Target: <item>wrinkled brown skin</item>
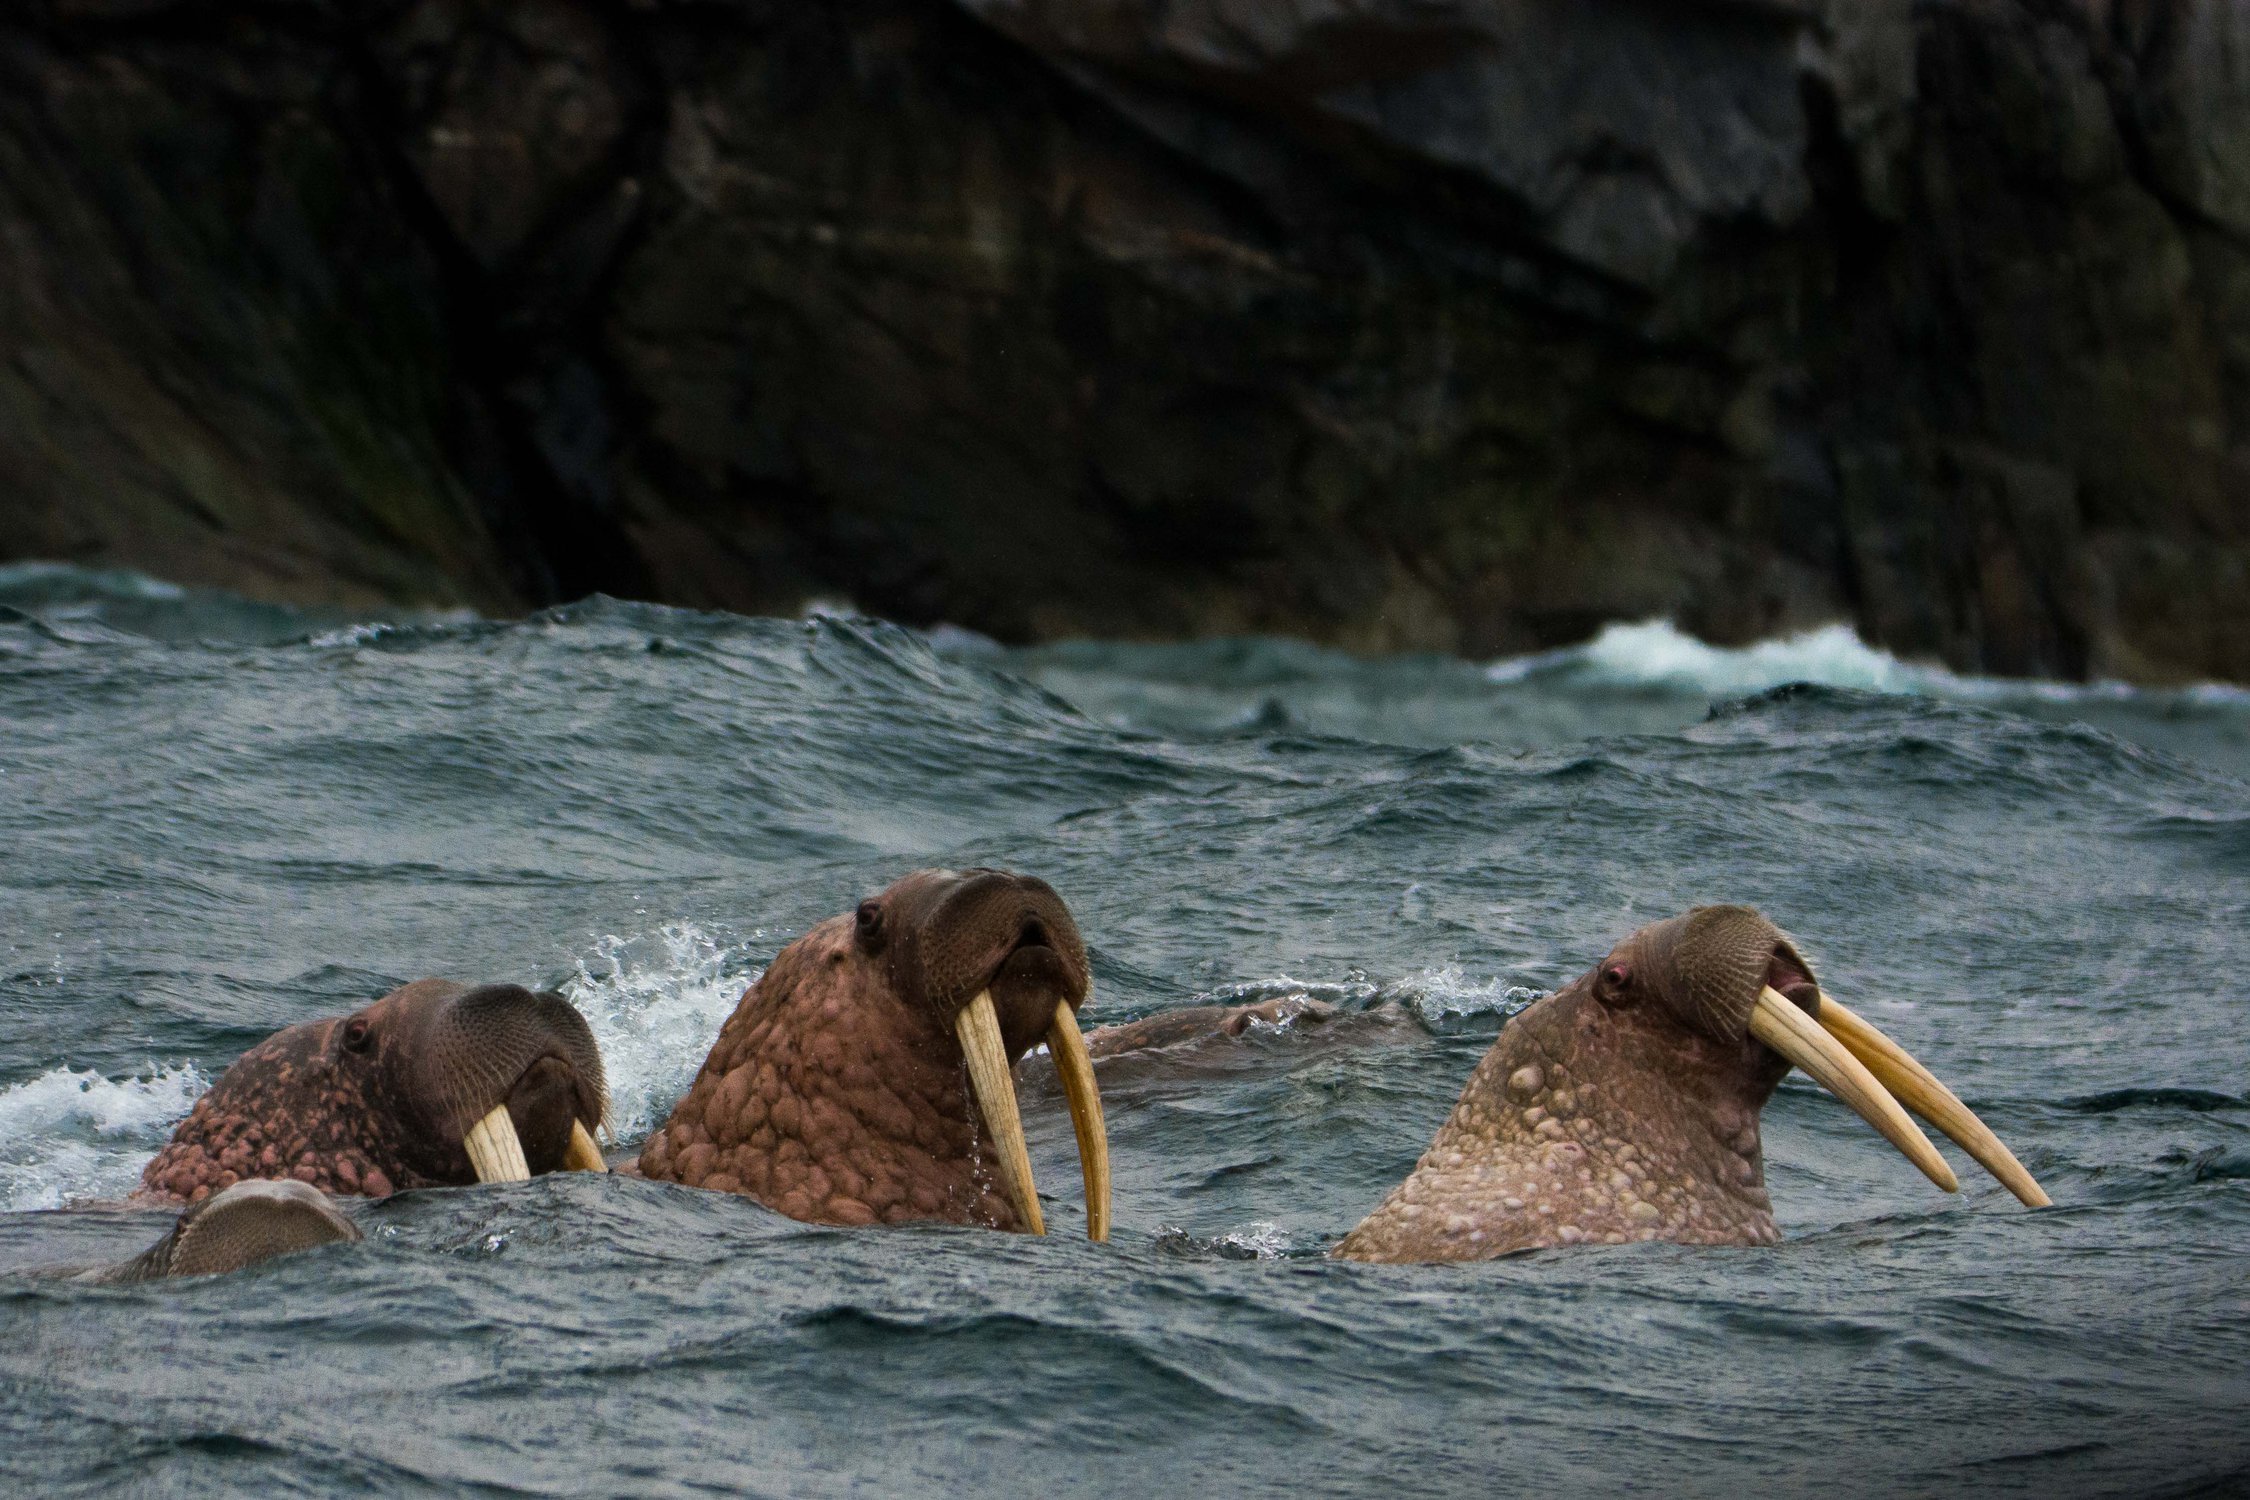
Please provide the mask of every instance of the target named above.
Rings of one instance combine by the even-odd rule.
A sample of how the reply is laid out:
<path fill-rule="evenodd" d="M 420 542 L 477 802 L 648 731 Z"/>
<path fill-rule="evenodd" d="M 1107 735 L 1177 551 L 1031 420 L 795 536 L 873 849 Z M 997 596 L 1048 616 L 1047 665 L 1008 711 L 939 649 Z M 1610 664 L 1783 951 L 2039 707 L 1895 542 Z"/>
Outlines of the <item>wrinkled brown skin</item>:
<path fill-rule="evenodd" d="M 75 1279 L 93 1283 L 126 1284 L 164 1279 L 230 1273 L 278 1257 L 327 1244 L 359 1242 L 364 1236 L 321 1191 L 298 1181 L 252 1179 L 212 1194 L 183 1211 L 173 1228 L 146 1251 L 126 1261 L 80 1273 Z"/>
<path fill-rule="evenodd" d="M 1473 1072 L 1454 1109 L 1408 1178 L 1331 1252 L 1342 1258 L 1389 1262 L 1470 1261 L 1545 1246 L 1656 1240 L 1715 1245 L 1768 1245 L 1780 1239 L 1763 1181 L 1759 1112 L 1790 1064 L 1747 1033 L 1749 1014 L 1765 984 L 1817 1015 L 1818 989 L 1809 966 L 1785 936 L 1749 907 L 1705 907 L 1636 931 L 1593 970 L 1514 1017 Z"/>
<path fill-rule="evenodd" d="M 195 1203 L 242 1180 L 288 1178 L 339 1196 L 379 1196 L 410 1188 L 474 1183 L 477 1179 L 461 1142 L 469 1126 L 505 1101 L 534 1175 L 560 1168 L 574 1118 L 594 1130 L 607 1111 L 606 1083 L 597 1046 L 583 1018 L 559 996 L 506 985 L 468 986 L 429 978 L 402 987 L 354 1015 L 290 1026 L 245 1053 L 199 1101 L 143 1175 L 139 1196 Z"/>
<path fill-rule="evenodd" d="M 992 989 L 1010 1064 L 1044 1039 L 1059 1001 L 1082 1005 L 1089 981 L 1084 946 L 1065 905 L 1044 882 L 999 871 L 916 871 L 847 915 L 825 921 L 786 948 L 736 1006 L 685 1097 L 640 1152 L 639 1171 L 648 1178 L 744 1194 L 799 1220 L 848 1225 L 940 1220 L 1012 1230 L 1022 1228 L 974 1103 L 953 1018 L 981 989 Z"/>

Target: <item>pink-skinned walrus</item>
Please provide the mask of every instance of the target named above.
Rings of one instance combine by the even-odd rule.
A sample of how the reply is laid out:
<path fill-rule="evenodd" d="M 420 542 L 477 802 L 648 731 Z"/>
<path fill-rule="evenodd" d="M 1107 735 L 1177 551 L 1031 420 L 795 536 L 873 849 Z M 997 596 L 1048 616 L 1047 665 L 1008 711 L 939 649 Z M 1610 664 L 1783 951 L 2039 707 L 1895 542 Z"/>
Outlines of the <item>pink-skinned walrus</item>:
<path fill-rule="evenodd" d="M 1048 1045 L 1076 1125 L 1091 1238 L 1106 1239 L 1111 1205 L 1107 1140 L 1087 1045 L 1075 1020 L 1091 982 L 1084 944 L 1067 906 L 1046 882 L 1000 870 L 919 870 L 806 933 L 781 952 L 729 1017 L 685 1096 L 641 1149 L 637 1168 L 644 1177 L 748 1195 L 797 1219 L 847 1225 L 939 1220 L 1045 1233 L 1011 1076 L 1015 1064 L 1035 1045 Z"/>
<path fill-rule="evenodd" d="M 288 1179 L 340 1196 L 380 1196 L 408 1188 L 520 1179 L 558 1169 L 603 1169 L 593 1138 L 608 1110 L 606 1077 L 598 1047 L 584 1018 L 560 996 L 500 983 L 471 987 L 437 978 L 408 983 L 355 1013 L 287 1027 L 244 1053 L 200 1099 L 144 1172 L 138 1197 L 195 1204 L 241 1181 Z"/>

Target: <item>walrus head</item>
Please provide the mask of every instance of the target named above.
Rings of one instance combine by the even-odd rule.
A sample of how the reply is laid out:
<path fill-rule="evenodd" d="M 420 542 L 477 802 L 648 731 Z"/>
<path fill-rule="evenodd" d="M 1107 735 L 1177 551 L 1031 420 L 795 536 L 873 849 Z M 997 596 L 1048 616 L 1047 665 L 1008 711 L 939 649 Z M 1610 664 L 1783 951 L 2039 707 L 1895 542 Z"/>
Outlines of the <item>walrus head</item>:
<path fill-rule="evenodd" d="M 1823 992 L 1809 964 L 1786 935 L 1750 907 L 1704 906 L 1636 931 L 1587 974 L 1515 1016 L 1477 1068 L 1451 1114 L 1409 1178 L 1335 1248 L 1341 1257 L 1391 1261 L 1475 1259 L 1546 1245 L 1637 1240 L 1753 1244 L 1778 1240 L 1763 1180 L 1758 1112 L 1793 1065 L 1838 1095 L 1947 1192 L 1958 1187 L 1952 1173 L 1901 1104 L 1940 1127 L 2028 1204 L 2044 1205 L 2048 1198 L 1997 1137 L 1910 1054 Z"/>
<path fill-rule="evenodd" d="M 865 1223 L 944 1218 L 1045 1233 L 1012 1081 L 1013 1063 L 1043 1041 L 1053 1053 L 1077 1129 L 1091 1238 L 1107 1238 L 1110 1174 L 1099 1097 L 1075 1014 L 1090 990 L 1085 947 L 1064 901 L 1043 881 L 994 869 L 918 871 L 808 933 L 780 954 L 730 1017 L 687 1096 L 643 1149 L 640 1169 L 649 1177 L 748 1194 L 794 1217 L 824 1222 Z"/>
<path fill-rule="evenodd" d="M 327 1244 L 362 1240 L 362 1233 L 317 1189 L 297 1180 L 249 1180 L 213 1194 L 183 1212 L 171 1230 L 146 1251 L 125 1262 L 80 1274 L 77 1280 L 118 1284 L 232 1272 L 280 1256 Z"/>
<path fill-rule="evenodd" d="M 510 985 L 465 986 L 434 978 L 408 984 L 352 1015 L 287 1028 L 243 1055 L 200 1101 L 144 1173 L 143 1190 L 193 1202 L 248 1178 L 292 1178 L 334 1193 L 378 1196 L 409 1187 L 520 1179 L 563 1168 L 603 1169 L 592 1134 L 607 1113 L 606 1081 L 599 1051 L 584 1018 L 559 996 Z"/>

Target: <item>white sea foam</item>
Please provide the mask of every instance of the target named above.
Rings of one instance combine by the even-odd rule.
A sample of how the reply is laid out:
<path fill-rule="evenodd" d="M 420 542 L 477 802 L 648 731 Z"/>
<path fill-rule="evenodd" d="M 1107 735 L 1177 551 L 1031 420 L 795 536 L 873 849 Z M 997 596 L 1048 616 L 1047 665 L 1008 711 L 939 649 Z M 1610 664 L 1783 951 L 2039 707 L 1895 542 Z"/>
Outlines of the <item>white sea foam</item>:
<path fill-rule="evenodd" d="M 1228 1230 L 1215 1238 L 1214 1247 L 1229 1258 L 1278 1259 L 1288 1254 L 1294 1246 L 1290 1238 L 1277 1224 L 1270 1221 L 1257 1221 Z"/>
<path fill-rule="evenodd" d="M 395 633 L 396 627 L 388 622 L 355 623 L 338 629 L 313 634 L 305 643 L 311 648 L 329 650 L 354 648 L 375 643 Z"/>
<path fill-rule="evenodd" d="M 1886 652 L 1868 646 L 1846 625 L 1833 625 L 1740 648 L 1718 648 L 1695 639 L 1663 620 L 1607 626 L 1584 650 L 1584 664 L 1603 678 L 1632 685 L 1681 686 L 1732 696 L 1763 691 L 1792 681 L 1884 692 L 1911 691 L 1923 673 Z"/>
<path fill-rule="evenodd" d="M 91 1070 L 57 1068 L 0 1091 L 0 1209 L 15 1211 L 57 1207 L 77 1199 L 122 1199 L 138 1185 L 139 1173 L 210 1083 L 192 1062 L 173 1066 L 150 1065 L 145 1075 L 113 1080 Z"/>
<path fill-rule="evenodd" d="M 693 1079 L 721 1024 L 761 969 L 742 946 L 728 944 L 691 923 L 671 923 L 648 935 L 600 937 L 562 991 L 587 1018 L 603 1054 L 611 1094 L 612 1128 L 620 1141 L 634 1141 L 660 1124 Z"/>
<path fill-rule="evenodd" d="M 1467 975 L 1459 966 L 1450 964 L 1421 970 L 1381 987 L 1381 998 L 1395 1000 L 1410 1008 L 1424 1024 L 1434 1030 L 1445 1030 L 1483 1016 L 1509 1017 L 1538 997 L 1540 991 L 1493 978 L 1481 979 Z"/>
<path fill-rule="evenodd" d="M 1230 1260 L 1268 1260 L 1286 1258 L 1298 1250 L 1297 1244 L 1288 1232 L 1272 1221 L 1253 1221 L 1208 1237 L 1197 1235 L 1178 1225 L 1164 1225 L 1157 1231 L 1158 1246 L 1172 1253 L 1196 1259 L 1216 1258 Z"/>
<path fill-rule="evenodd" d="M 1973 701 L 2081 701 L 2130 699 L 2147 691 L 2116 681 L 2081 683 L 1977 676 L 1906 661 L 1862 641 L 1848 625 L 1835 624 L 1741 647 L 1712 646 L 1661 619 L 1608 625 L 1587 644 L 1490 663 L 1485 670 L 1489 681 L 1505 685 L 1538 676 L 1565 675 L 1591 685 L 1679 691 L 1723 698 L 1745 696 L 1792 683 Z M 2183 692 L 2193 702 L 2241 701 L 2244 688 L 2209 683 Z"/>

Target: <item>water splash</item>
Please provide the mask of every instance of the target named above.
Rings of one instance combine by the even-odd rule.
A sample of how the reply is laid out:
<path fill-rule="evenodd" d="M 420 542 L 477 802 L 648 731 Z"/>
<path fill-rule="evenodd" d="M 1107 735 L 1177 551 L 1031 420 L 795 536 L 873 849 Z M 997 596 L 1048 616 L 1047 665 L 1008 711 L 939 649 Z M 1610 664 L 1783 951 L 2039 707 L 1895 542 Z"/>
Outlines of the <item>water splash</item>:
<path fill-rule="evenodd" d="M 1495 979 L 1471 978 L 1459 965 L 1449 964 L 1421 970 L 1384 986 L 1380 997 L 1404 1005 L 1427 1029 L 1442 1033 L 1507 1019 L 1537 999 L 1544 991 Z"/>
<path fill-rule="evenodd" d="M 1357 973 L 1335 981 L 1300 980 L 1285 974 L 1226 985 L 1193 996 L 1186 1004 L 1234 1006 L 1277 1000 L 1307 1000 L 1355 1013 L 1387 1005 L 1403 1008 L 1430 1031 L 1443 1033 L 1503 1021 L 1535 1000 L 1543 991 L 1498 979 L 1473 977 L 1455 963 L 1419 969 L 1379 982 Z"/>
<path fill-rule="evenodd" d="M 114 1080 L 93 1071 L 57 1068 L 0 1091 L 0 1209 L 19 1211 L 59 1207 L 79 1199 L 122 1199 L 137 1186 L 140 1172 L 211 1082 L 192 1062 L 172 1066 L 149 1065 L 146 1075 Z"/>
<path fill-rule="evenodd" d="M 1155 1243 L 1161 1252 L 1189 1259 L 1246 1260 L 1277 1260 L 1302 1256 L 1319 1247 L 1300 1244 L 1275 1221 L 1252 1221 L 1207 1237 L 1195 1235 L 1180 1226 L 1166 1225 L 1159 1230 Z"/>
<path fill-rule="evenodd" d="M 726 1016 L 762 970 L 743 944 L 730 943 L 690 922 L 677 922 L 638 936 L 602 935 L 560 991 L 586 1016 L 601 1049 L 610 1086 L 612 1131 L 618 1141 L 631 1142 L 653 1131 L 687 1089 Z"/>

